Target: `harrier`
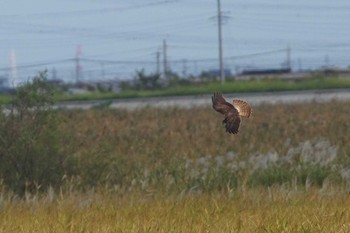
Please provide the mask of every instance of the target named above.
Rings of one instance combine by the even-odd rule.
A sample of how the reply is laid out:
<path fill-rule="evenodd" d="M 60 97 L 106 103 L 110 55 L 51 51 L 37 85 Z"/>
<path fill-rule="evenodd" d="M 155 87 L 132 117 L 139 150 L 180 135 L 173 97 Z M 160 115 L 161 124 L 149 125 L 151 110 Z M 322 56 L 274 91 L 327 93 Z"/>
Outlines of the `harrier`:
<path fill-rule="evenodd" d="M 241 116 L 249 118 L 252 114 L 252 110 L 250 106 L 247 102 L 240 100 L 233 100 L 233 104 L 230 103 L 225 100 L 221 93 L 215 93 L 212 97 L 213 108 L 218 112 L 224 115 L 226 117 L 225 118 L 222 123 L 225 124 L 226 132 L 234 134 L 236 134 L 239 132 L 239 128 L 241 120 Z"/>

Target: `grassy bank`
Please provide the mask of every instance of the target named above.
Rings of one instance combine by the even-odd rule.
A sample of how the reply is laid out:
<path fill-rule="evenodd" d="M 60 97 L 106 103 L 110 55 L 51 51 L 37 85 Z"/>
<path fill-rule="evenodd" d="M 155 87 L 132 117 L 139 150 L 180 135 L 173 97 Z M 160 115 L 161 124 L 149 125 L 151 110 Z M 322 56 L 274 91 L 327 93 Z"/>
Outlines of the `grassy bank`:
<path fill-rule="evenodd" d="M 229 80 L 223 85 L 218 82 L 212 82 L 187 85 L 175 85 L 166 88 L 151 90 L 124 90 L 118 93 L 108 92 L 92 92 L 81 94 L 72 94 L 56 93 L 54 97 L 56 101 L 81 100 L 111 99 L 122 98 L 152 97 L 167 96 L 192 95 L 209 94 L 218 91 L 224 93 L 260 92 L 275 91 L 284 91 L 307 90 L 327 89 L 350 88 L 350 78 L 330 77 L 316 77 L 312 78 L 296 81 L 289 81 L 277 79 L 247 80 L 244 81 L 240 80 Z M 0 95 L 0 104 L 8 103 L 11 99 L 8 95 Z"/>
<path fill-rule="evenodd" d="M 274 91 L 285 91 L 304 90 L 327 89 L 346 88 L 350 88 L 350 78 L 325 77 L 321 78 L 317 77 L 298 81 L 288 81 L 276 79 L 268 80 L 269 79 L 259 80 L 235 81 L 229 80 L 223 86 L 218 82 L 204 83 L 200 84 L 172 86 L 164 89 L 148 90 L 124 90 L 119 93 L 103 92 L 94 92 L 85 94 L 67 95 L 57 95 L 55 99 L 59 101 L 72 100 L 85 100 L 104 99 L 125 98 L 148 97 L 167 96 L 190 95 L 208 94 L 219 91 L 225 93 L 259 92 Z"/>

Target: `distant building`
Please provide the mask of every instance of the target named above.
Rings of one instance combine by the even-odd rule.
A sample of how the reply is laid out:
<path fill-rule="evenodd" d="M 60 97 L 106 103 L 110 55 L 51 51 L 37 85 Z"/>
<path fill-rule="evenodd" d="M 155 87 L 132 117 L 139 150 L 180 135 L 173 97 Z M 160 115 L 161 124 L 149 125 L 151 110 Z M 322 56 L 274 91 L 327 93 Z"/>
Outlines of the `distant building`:
<path fill-rule="evenodd" d="M 48 83 L 54 86 L 60 86 L 64 85 L 64 81 L 60 79 L 48 79 L 47 82 Z"/>
<path fill-rule="evenodd" d="M 291 69 L 289 68 L 282 68 L 278 69 L 255 69 L 243 70 L 241 73 L 241 75 L 267 75 L 284 74 L 291 73 Z"/>
<path fill-rule="evenodd" d="M 10 95 L 15 93 L 15 89 L 10 87 L 0 86 L 0 94 L 3 94 Z"/>
<path fill-rule="evenodd" d="M 210 70 L 206 73 L 210 76 L 215 77 L 220 77 L 221 75 L 221 70 L 217 69 L 211 69 L 213 70 Z M 224 69 L 224 72 L 225 76 L 232 76 L 231 70 L 229 69 Z"/>

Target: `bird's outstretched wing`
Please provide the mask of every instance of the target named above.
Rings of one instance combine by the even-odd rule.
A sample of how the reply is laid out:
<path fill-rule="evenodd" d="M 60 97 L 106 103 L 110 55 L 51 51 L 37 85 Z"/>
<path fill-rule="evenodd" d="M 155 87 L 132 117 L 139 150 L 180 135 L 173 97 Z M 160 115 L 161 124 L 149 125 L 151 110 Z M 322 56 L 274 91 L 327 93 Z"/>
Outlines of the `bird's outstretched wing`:
<path fill-rule="evenodd" d="M 224 97 L 223 97 L 221 93 L 214 93 L 212 97 L 213 108 L 217 111 L 223 114 L 225 114 L 230 111 L 233 107 L 233 105 L 226 101 Z"/>
<path fill-rule="evenodd" d="M 237 111 L 234 108 L 231 112 L 230 110 L 226 115 L 225 113 L 225 118 L 223 122 L 225 124 L 226 132 L 234 134 L 237 134 L 239 131 L 240 124 L 241 120 L 239 116 Z"/>
<path fill-rule="evenodd" d="M 240 116 L 241 116 L 249 118 L 250 117 L 252 113 L 252 109 L 250 105 L 246 102 L 245 101 L 236 99 L 237 100 L 233 100 L 233 105 L 237 110 Z"/>
<path fill-rule="evenodd" d="M 212 97 L 213 108 L 217 111 L 221 113 L 226 117 L 223 121 L 224 125 L 225 123 L 226 132 L 235 134 L 239 132 L 238 131 L 240 124 L 241 119 L 240 118 L 238 110 L 232 104 L 228 103 L 222 95 L 221 93 L 215 93 Z"/>

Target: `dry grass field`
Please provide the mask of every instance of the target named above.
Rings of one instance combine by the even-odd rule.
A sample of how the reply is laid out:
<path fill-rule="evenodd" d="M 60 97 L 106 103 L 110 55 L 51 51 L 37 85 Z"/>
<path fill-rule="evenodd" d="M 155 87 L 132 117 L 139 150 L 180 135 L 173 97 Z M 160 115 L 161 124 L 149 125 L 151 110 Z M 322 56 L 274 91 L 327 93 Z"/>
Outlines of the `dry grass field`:
<path fill-rule="evenodd" d="M 111 186 L 139 188 L 143 190 L 148 188 L 165 189 L 169 191 L 181 192 L 185 189 L 197 189 L 207 191 L 225 189 L 227 185 L 235 187 L 247 181 L 251 185 L 266 185 L 290 183 L 294 178 L 302 185 L 307 181 L 321 185 L 325 179 L 342 183 L 348 172 L 350 147 L 350 102 L 341 103 L 336 101 L 323 104 L 319 103 L 254 106 L 253 119 L 244 119 L 238 135 L 228 135 L 221 124 L 222 116 L 209 108 L 195 108 L 191 110 L 174 108 L 166 109 L 145 108 L 134 111 L 114 110 L 73 111 L 62 113 L 62 126 L 73 132 L 70 142 L 77 146 L 74 156 L 79 159 L 84 174 L 80 178 L 79 182 Z"/>
<path fill-rule="evenodd" d="M 280 187 L 274 187 L 267 189 L 237 190 L 227 194 L 202 194 L 172 195 L 168 196 L 160 195 L 147 195 L 135 194 L 120 196 L 98 193 L 72 194 L 65 196 L 55 196 L 48 194 L 43 198 L 29 197 L 24 200 L 1 200 L 0 225 L 0 232 L 24 232 L 28 233 L 47 232 L 154 232 L 269 232 L 345 232 L 350 232 L 350 199 L 348 194 L 340 190 L 331 188 L 322 191 L 313 188 L 307 191 L 303 190 L 285 190 Z"/>
<path fill-rule="evenodd" d="M 350 169 L 350 102 L 314 103 L 254 106 L 253 118 L 244 120 L 238 135 L 225 134 L 221 116 L 210 108 L 195 108 L 191 110 L 175 108 L 164 109 L 146 108 L 133 111 L 110 109 L 56 111 L 60 131 L 64 136 L 59 138 L 57 147 L 66 153 L 64 176 L 60 178 L 61 183 L 47 186 L 36 184 L 37 189 L 20 196 L 12 191 L 4 181 L 0 185 L 0 232 L 8 233 L 15 232 L 350 232 L 350 204 L 349 191 Z"/>

